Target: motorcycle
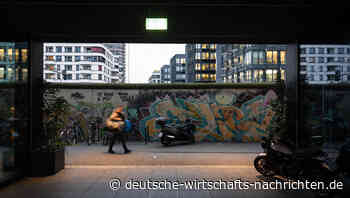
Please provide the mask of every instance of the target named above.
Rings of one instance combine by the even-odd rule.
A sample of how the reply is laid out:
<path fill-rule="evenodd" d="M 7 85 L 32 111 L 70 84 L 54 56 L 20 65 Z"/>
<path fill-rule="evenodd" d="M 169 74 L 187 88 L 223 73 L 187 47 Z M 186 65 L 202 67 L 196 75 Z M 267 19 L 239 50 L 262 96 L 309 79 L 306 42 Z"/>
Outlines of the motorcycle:
<path fill-rule="evenodd" d="M 328 172 L 322 168 L 321 162 L 316 158 L 325 155 L 321 148 L 323 141 L 319 140 L 323 138 L 319 136 L 313 137 L 315 144 L 311 147 L 307 149 L 293 149 L 293 145 L 291 145 L 277 138 L 273 137 L 269 137 L 267 138 L 263 137 L 261 145 L 264 150 L 264 153 L 260 153 L 254 160 L 254 166 L 256 170 L 260 173 L 265 176 L 272 176 L 277 175 L 287 177 L 294 177 L 304 175 L 306 174 L 311 175 L 319 175 L 323 171 Z"/>
<path fill-rule="evenodd" d="M 156 119 L 156 124 L 158 124 L 161 128 L 161 130 L 158 136 L 159 137 L 161 142 L 164 146 L 168 146 L 176 142 L 183 142 L 183 141 L 191 143 L 195 143 L 195 138 L 194 133 L 196 129 L 192 119 L 186 119 L 184 123 L 178 124 L 168 124 L 171 120 L 168 119 L 164 117 L 160 117 Z"/>
<path fill-rule="evenodd" d="M 277 175 L 291 179 L 308 179 L 311 181 L 323 181 L 328 184 L 334 181 L 344 181 L 345 176 L 349 176 L 350 168 L 349 164 L 350 152 L 350 141 L 349 139 L 342 145 L 338 151 L 338 155 L 333 161 L 326 152 L 322 151 L 322 148 L 316 148 L 305 150 L 292 149 L 287 145 L 275 140 L 272 138 L 264 138 L 261 144 L 265 152 L 260 154 L 254 159 L 254 166 L 257 171 L 265 176 L 273 176 Z M 328 190 L 321 190 L 319 195 L 325 195 L 329 197 L 338 192 L 334 190 L 332 191 Z M 323 137 L 315 136 L 311 139 L 318 139 L 316 145 L 320 147 L 323 143 L 323 141 L 318 141 Z"/>

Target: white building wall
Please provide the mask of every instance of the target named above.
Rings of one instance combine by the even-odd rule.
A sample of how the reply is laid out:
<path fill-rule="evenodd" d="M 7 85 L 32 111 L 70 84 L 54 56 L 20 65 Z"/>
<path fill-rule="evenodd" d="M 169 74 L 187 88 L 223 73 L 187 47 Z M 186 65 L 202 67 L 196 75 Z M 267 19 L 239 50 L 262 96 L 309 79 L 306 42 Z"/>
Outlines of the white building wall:
<path fill-rule="evenodd" d="M 44 43 L 44 74 L 44 79 L 49 82 L 76 83 L 111 83 L 112 81 L 121 82 L 119 69 L 113 67 L 116 65 L 119 65 L 111 51 L 107 47 L 102 44 L 94 43 L 87 43 L 89 44 L 81 43 Z M 66 71 L 67 74 L 72 74 L 72 80 L 63 80 L 62 72 L 64 71 L 66 65 L 72 65 L 72 71 Z M 103 57 L 105 60 L 105 62 L 95 62 L 88 60 L 84 60 L 84 56 L 94 56 Z M 86 52 L 85 49 L 87 47 L 98 47 L 103 49 L 105 53 L 91 52 Z M 82 74 L 91 74 L 91 79 L 80 79 L 83 77 Z M 72 47 L 72 52 L 65 52 L 63 47 Z M 92 70 L 83 70 L 83 65 L 90 65 Z M 54 66 L 54 70 L 52 71 L 45 68 L 49 64 Z M 54 47 L 53 48 L 53 52 L 46 51 L 46 47 L 50 46 Z M 65 60 L 65 56 L 72 56 L 72 62 Z M 54 75 L 53 79 L 47 79 L 46 76 L 48 74 L 52 74 Z M 62 47 L 62 52 L 56 52 L 56 47 L 58 46 Z M 75 52 L 75 47 L 80 47 L 81 52 Z M 49 56 L 53 56 L 53 60 L 47 60 L 46 57 Z M 56 56 L 61 56 L 61 61 L 56 61 Z M 80 61 L 75 60 L 76 56 L 80 56 Z M 61 74 L 61 79 L 57 79 L 57 74 Z M 116 73 L 116 76 L 111 76 L 112 72 Z M 76 79 L 78 73 L 80 77 L 79 80 Z M 99 71 L 99 66 L 101 66 L 102 71 Z M 79 71 L 75 68 L 79 65 Z M 103 77 L 99 80 L 99 75 Z M 61 67 L 58 69 L 57 64 Z"/>
<path fill-rule="evenodd" d="M 306 49 L 306 54 L 300 54 L 300 59 L 306 58 L 306 62 L 300 62 L 300 67 L 305 67 L 305 71 L 301 71 L 301 74 L 306 74 L 309 84 L 317 84 L 342 83 L 347 82 L 345 83 L 350 83 L 350 45 L 300 45 L 300 50 Z M 340 71 L 341 79 L 340 81 L 336 81 L 328 79 L 328 75 L 335 75 L 336 71 L 328 71 L 328 66 L 336 66 L 336 70 Z M 334 48 L 334 54 L 327 54 L 327 48 Z M 315 48 L 315 54 L 310 53 L 310 48 Z M 344 54 L 339 54 L 340 48 L 344 48 Z M 327 62 L 327 58 L 334 58 L 334 61 L 330 62 Z M 320 48 L 324 50 L 324 54 L 320 54 Z M 324 62 L 319 62 L 320 57 L 324 59 Z M 310 78 L 313 76 L 313 79 Z M 312 60 L 315 59 L 315 61 Z"/>

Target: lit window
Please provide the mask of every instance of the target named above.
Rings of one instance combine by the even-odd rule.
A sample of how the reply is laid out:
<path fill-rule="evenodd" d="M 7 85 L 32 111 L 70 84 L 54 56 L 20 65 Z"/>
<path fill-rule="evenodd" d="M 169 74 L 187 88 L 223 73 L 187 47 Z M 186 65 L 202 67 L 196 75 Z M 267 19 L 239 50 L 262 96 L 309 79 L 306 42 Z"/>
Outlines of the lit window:
<path fill-rule="evenodd" d="M 281 80 L 285 80 L 285 70 L 283 69 L 280 70 L 281 74 Z"/>
<path fill-rule="evenodd" d="M 195 68 L 198 72 L 200 69 L 200 64 L 198 63 L 197 62 Z"/>
<path fill-rule="evenodd" d="M 278 52 L 277 51 L 273 51 L 273 64 L 278 64 Z"/>
<path fill-rule="evenodd" d="M 281 64 L 286 64 L 286 51 L 280 51 L 280 60 Z"/>
<path fill-rule="evenodd" d="M 253 52 L 253 64 L 258 64 L 258 56 L 259 56 L 258 52 Z"/>
<path fill-rule="evenodd" d="M 9 48 L 11 49 L 8 49 L 7 53 L 8 55 L 8 59 L 9 61 L 13 61 L 13 49 Z"/>
<path fill-rule="evenodd" d="M 5 68 L 4 67 L 0 67 L 0 78 L 1 80 L 5 79 Z"/>
<path fill-rule="evenodd" d="M 216 58 L 216 53 L 211 53 L 210 55 L 210 59 L 215 60 Z"/>
<path fill-rule="evenodd" d="M 216 70 L 216 64 L 215 63 L 211 63 L 210 66 L 211 71 L 212 70 Z"/>
<path fill-rule="evenodd" d="M 22 56 L 22 62 L 25 62 L 23 63 L 27 62 L 28 57 L 27 50 L 28 49 L 23 49 L 21 50 Z M 51 56 L 51 57 L 53 61 L 53 56 Z"/>
<path fill-rule="evenodd" d="M 207 44 L 202 44 L 202 49 L 206 49 L 207 48 Z"/>
<path fill-rule="evenodd" d="M 5 59 L 5 49 L 0 49 L 0 61 L 4 61 Z"/>
<path fill-rule="evenodd" d="M 209 53 L 207 52 L 203 52 L 202 55 L 202 59 L 209 59 Z"/>
<path fill-rule="evenodd" d="M 197 51 L 195 59 L 198 60 L 200 60 L 200 53 L 198 52 Z"/>
<path fill-rule="evenodd" d="M 200 74 L 196 74 L 196 80 L 200 80 Z"/>
<path fill-rule="evenodd" d="M 209 70 L 209 65 L 207 64 L 202 64 L 202 71 Z"/>
<path fill-rule="evenodd" d="M 266 60 L 268 64 L 272 64 L 272 51 L 267 51 L 266 54 Z"/>
<path fill-rule="evenodd" d="M 19 49 L 16 49 L 15 52 L 15 61 L 18 62 L 19 60 Z"/>

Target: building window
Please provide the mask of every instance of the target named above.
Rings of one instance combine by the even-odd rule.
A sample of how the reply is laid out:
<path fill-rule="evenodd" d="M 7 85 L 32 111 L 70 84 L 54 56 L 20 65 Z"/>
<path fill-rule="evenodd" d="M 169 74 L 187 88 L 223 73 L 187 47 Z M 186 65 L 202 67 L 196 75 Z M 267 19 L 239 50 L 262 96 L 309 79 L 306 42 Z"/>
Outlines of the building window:
<path fill-rule="evenodd" d="M 280 51 L 280 60 L 281 64 L 286 64 L 286 51 Z"/>
<path fill-rule="evenodd" d="M 62 60 L 62 56 L 56 56 L 55 58 L 56 62 L 61 62 Z"/>
<path fill-rule="evenodd" d="M 323 81 L 323 75 L 320 75 L 319 78 L 320 81 Z"/>
<path fill-rule="evenodd" d="M 278 64 L 278 52 L 277 51 L 273 51 L 273 64 Z"/>
<path fill-rule="evenodd" d="M 6 78 L 5 73 L 5 66 L 0 66 L 0 80 L 4 80 Z"/>
<path fill-rule="evenodd" d="M 76 65 L 76 71 L 79 71 L 80 70 L 80 66 L 78 65 Z"/>
<path fill-rule="evenodd" d="M 259 60 L 259 53 L 257 52 L 253 52 L 253 64 L 258 64 Z"/>
<path fill-rule="evenodd" d="M 65 56 L 65 62 L 72 62 L 72 56 Z"/>
<path fill-rule="evenodd" d="M 68 71 L 72 71 L 72 65 L 65 65 L 65 70 Z"/>
<path fill-rule="evenodd" d="M 102 65 L 98 65 L 98 71 L 102 71 Z"/>
<path fill-rule="evenodd" d="M 273 61 L 271 60 L 273 60 L 272 55 L 273 54 L 272 51 L 267 51 L 266 54 L 266 60 L 267 64 L 272 64 Z"/>
<path fill-rule="evenodd" d="M 200 74 L 196 74 L 196 79 L 197 81 L 200 80 Z"/>
<path fill-rule="evenodd" d="M 10 62 L 13 61 L 13 49 L 9 48 L 11 49 L 8 49 L 7 53 L 8 57 L 8 59 Z"/>
<path fill-rule="evenodd" d="M 319 66 L 319 72 L 323 72 L 323 66 Z"/>
<path fill-rule="evenodd" d="M 318 57 L 318 63 L 324 63 L 324 57 Z"/>
<path fill-rule="evenodd" d="M 207 49 L 207 44 L 202 44 L 202 49 Z"/>
<path fill-rule="evenodd" d="M 338 62 L 344 63 L 345 62 L 345 58 L 343 57 L 338 57 Z"/>
<path fill-rule="evenodd" d="M 215 71 L 216 69 L 216 64 L 215 63 L 211 63 L 210 66 L 210 70 Z"/>
<path fill-rule="evenodd" d="M 314 81 L 314 75 L 313 74 L 309 74 L 309 76 L 308 80 L 310 81 Z"/>
<path fill-rule="evenodd" d="M 56 46 L 56 53 L 61 53 L 62 51 L 62 47 L 60 46 Z"/>
<path fill-rule="evenodd" d="M 28 58 L 28 54 L 27 51 L 28 53 L 27 49 L 21 49 L 22 58 L 22 62 L 25 63 L 26 63 Z M 53 61 L 53 57 L 52 55 L 52 59 Z"/>
<path fill-rule="evenodd" d="M 195 69 L 196 71 L 200 71 L 200 64 L 198 63 L 195 64 Z"/>
<path fill-rule="evenodd" d="M 180 64 L 180 58 L 176 58 L 176 64 Z"/>
<path fill-rule="evenodd" d="M 202 64 L 202 71 L 205 71 L 209 70 L 209 65 L 207 64 Z"/>
<path fill-rule="evenodd" d="M 325 51 L 324 48 L 318 48 L 318 54 L 324 54 Z"/>
<path fill-rule="evenodd" d="M 313 72 L 314 72 L 314 66 L 312 65 L 310 65 L 310 71 Z"/>
<path fill-rule="evenodd" d="M 80 46 L 76 46 L 75 49 L 75 53 L 80 53 L 81 51 L 81 47 Z"/>
<path fill-rule="evenodd" d="M 98 80 L 102 80 L 102 74 L 98 74 Z"/>
<path fill-rule="evenodd" d="M 350 55 L 350 48 L 348 48 L 346 50 L 348 55 L 349 53 Z"/>
<path fill-rule="evenodd" d="M 91 70 L 91 65 L 83 65 L 83 70 Z"/>
<path fill-rule="evenodd" d="M 53 51 L 53 47 L 51 46 L 47 46 L 46 49 L 47 54 L 48 53 L 52 53 Z"/>
<path fill-rule="evenodd" d="M 315 50 L 316 52 L 315 48 L 309 48 L 309 54 L 315 54 L 316 53 Z"/>
<path fill-rule="evenodd" d="M 308 62 L 311 63 L 315 63 L 316 61 L 315 62 L 315 57 L 308 57 Z"/>
<path fill-rule="evenodd" d="M 327 57 L 327 61 L 328 63 L 331 62 L 335 62 L 335 61 L 334 57 Z"/>
<path fill-rule="evenodd" d="M 5 49 L 0 49 L 0 61 L 5 61 Z"/>
<path fill-rule="evenodd" d="M 15 61 L 18 62 L 19 60 L 19 49 L 16 49 L 15 52 Z"/>
<path fill-rule="evenodd" d="M 80 74 L 76 74 L 76 80 L 80 80 Z"/>
<path fill-rule="evenodd" d="M 216 53 L 211 53 L 210 55 L 210 59 L 213 60 L 217 59 L 216 58 Z"/>
<path fill-rule="evenodd" d="M 203 52 L 202 55 L 202 59 L 206 60 L 209 59 L 209 53 L 207 52 Z"/>
<path fill-rule="evenodd" d="M 344 54 L 345 53 L 345 49 L 343 48 L 338 48 L 338 54 Z"/>
<path fill-rule="evenodd" d="M 72 47 L 64 47 L 66 53 L 71 53 L 72 51 Z"/>
<path fill-rule="evenodd" d="M 350 66 L 347 66 L 347 72 L 350 72 Z"/>
<path fill-rule="evenodd" d="M 201 53 L 197 52 L 195 58 L 196 60 L 200 60 L 201 58 L 200 59 L 200 54 Z"/>
<path fill-rule="evenodd" d="M 327 48 L 327 54 L 335 54 L 335 48 Z"/>
<path fill-rule="evenodd" d="M 54 56 L 46 56 L 46 61 L 54 61 Z M 22 58 L 23 58 L 23 57 L 22 56 Z"/>
<path fill-rule="evenodd" d="M 300 54 L 306 54 L 306 48 L 301 48 L 300 50 Z"/>
<path fill-rule="evenodd" d="M 265 57 L 264 56 L 264 52 L 263 51 L 259 53 L 259 64 L 264 64 L 264 61 Z"/>
<path fill-rule="evenodd" d="M 301 63 L 305 63 L 306 61 L 306 57 L 301 57 L 300 60 Z"/>
<path fill-rule="evenodd" d="M 200 49 L 201 48 L 201 44 L 196 44 L 196 49 Z"/>
<path fill-rule="evenodd" d="M 81 61 L 81 57 L 79 56 L 75 56 L 75 62 L 80 62 Z"/>
<path fill-rule="evenodd" d="M 284 69 L 280 69 L 281 75 L 281 80 L 285 80 L 285 70 Z"/>
<path fill-rule="evenodd" d="M 181 58 L 181 64 L 186 64 L 186 59 L 185 58 Z"/>

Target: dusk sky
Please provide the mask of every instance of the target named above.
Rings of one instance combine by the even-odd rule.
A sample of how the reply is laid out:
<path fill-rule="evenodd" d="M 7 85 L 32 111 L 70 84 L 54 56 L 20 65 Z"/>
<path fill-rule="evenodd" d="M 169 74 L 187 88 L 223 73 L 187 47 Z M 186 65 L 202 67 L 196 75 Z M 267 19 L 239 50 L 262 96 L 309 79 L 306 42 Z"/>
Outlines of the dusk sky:
<path fill-rule="evenodd" d="M 127 78 L 126 83 L 148 83 L 148 79 L 151 75 L 154 70 L 159 70 L 162 66 L 166 64 L 170 64 L 170 58 L 176 54 L 185 54 L 185 44 L 157 44 L 151 43 L 153 44 L 127 44 L 126 47 L 127 54 L 126 59 L 127 65 Z M 130 74 L 130 78 L 129 80 L 128 74 Z"/>

